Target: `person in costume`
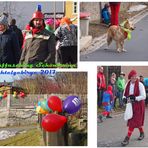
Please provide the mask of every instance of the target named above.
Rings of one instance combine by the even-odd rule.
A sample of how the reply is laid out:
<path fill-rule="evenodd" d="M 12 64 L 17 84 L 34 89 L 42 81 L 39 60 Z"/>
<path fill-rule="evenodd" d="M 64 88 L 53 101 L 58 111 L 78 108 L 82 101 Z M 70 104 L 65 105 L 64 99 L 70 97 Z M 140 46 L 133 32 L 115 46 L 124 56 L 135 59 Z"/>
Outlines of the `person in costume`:
<path fill-rule="evenodd" d="M 110 3 L 111 15 L 111 25 L 117 25 L 118 27 L 119 23 L 119 18 L 120 4 L 122 2 L 110 2 L 109 5 Z"/>
<path fill-rule="evenodd" d="M 34 12 L 31 20 L 27 26 L 26 25 L 26 30 L 24 30 L 24 39 L 22 53 L 20 61 L 21 64 L 33 64 L 33 67 L 37 67 L 35 66 L 40 63 L 47 64 L 55 64 L 55 43 L 56 45 L 55 35 L 51 32 L 45 29 L 44 16 L 42 12 L 41 11 L 41 5 L 38 5 L 36 12 Z"/>
<path fill-rule="evenodd" d="M 125 146 L 129 144 L 129 141 L 132 134 L 135 128 L 138 128 L 140 133 L 140 135 L 137 140 L 142 140 L 144 137 L 144 132 L 143 125 L 144 127 L 145 110 L 145 101 L 146 95 L 144 85 L 140 82 L 139 81 L 137 77 L 137 72 L 135 70 L 131 70 L 131 71 L 128 76 L 129 81 L 128 82 L 126 86 L 123 94 L 124 94 L 123 100 L 127 103 L 127 98 L 131 98 L 130 99 L 132 103 L 133 112 L 133 116 L 132 118 L 128 120 L 127 124 L 128 128 L 128 132 L 125 138 L 121 143 L 122 146 Z"/>
<path fill-rule="evenodd" d="M 57 41 L 59 41 L 59 49 L 60 63 L 63 64 L 77 64 L 77 26 L 73 24 L 72 23 L 71 19 L 65 16 L 65 17 L 62 18 L 60 22 L 60 26 L 56 29 L 55 34 Z"/>
<path fill-rule="evenodd" d="M 103 112 L 103 115 L 107 117 L 108 118 L 112 118 L 110 115 L 112 107 L 113 96 L 112 87 L 110 84 L 107 89 L 103 94 L 103 99 L 102 104 L 105 110 L 105 112 Z"/>

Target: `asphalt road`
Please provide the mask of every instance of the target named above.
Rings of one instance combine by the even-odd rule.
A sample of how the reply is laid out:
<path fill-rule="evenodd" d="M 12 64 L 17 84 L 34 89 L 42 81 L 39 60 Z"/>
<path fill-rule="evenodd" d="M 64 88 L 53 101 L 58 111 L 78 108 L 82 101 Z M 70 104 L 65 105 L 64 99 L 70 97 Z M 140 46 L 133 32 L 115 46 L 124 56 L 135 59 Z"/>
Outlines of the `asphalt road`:
<path fill-rule="evenodd" d="M 114 118 L 104 120 L 104 122 L 100 123 L 98 123 L 97 130 L 97 146 L 100 147 L 121 147 L 121 143 L 124 139 L 127 133 L 127 128 L 126 123 L 123 118 L 123 114 L 118 115 L 112 117 Z M 145 137 L 142 141 L 138 141 L 137 139 L 139 136 L 139 130 L 137 129 L 135 129 L 131 137 L 128 147 L 148 147 L 148 108 L 146 109 L 145 120 L 144 130 L 145 132 Z"/>
<path fill-rule="evenodd" d="M 148 61 L 148 15 L 142 19 L 135 25 L 136 29 L 132 32 L 132 38 L 129 42 L 127 39 L 125 42 L 125 46 L 124 46 L 127 51 L 128 52 L 117 53 L 115 49 L 116 48 L 115 43 L 115 42 L 111 44 L 108 50 L 104 50 L 108 47 L 107 46 L 106 44 L 101 47 L 97 49 L 93 52 L 88 54 L 82 55 L 80 57 L 80 61 Z"/>

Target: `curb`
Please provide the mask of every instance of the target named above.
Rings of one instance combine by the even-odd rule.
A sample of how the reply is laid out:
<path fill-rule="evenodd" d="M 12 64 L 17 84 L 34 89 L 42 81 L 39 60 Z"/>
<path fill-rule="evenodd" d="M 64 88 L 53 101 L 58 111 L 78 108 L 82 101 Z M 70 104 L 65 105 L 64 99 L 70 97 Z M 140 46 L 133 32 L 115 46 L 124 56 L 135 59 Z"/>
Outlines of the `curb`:
<path fill-rule="evenodd" d="M 85 55 L 93 52 L 97 50 L 99 50 L 97 49 L 101 47 L 105 44 L 106 44 L 107 33 L 106 33 L 101 36 L 97 38 L 95 38 L 93 39 L 91 44 L 90 44 L 88 48 L 85 48 L 85 51 L 81 52 L 81 55 Z M 137 22 L 138 22 L 146 16 L 148 15 L 148 8 L 142 11 L 128 20 L 132 21 L 135 25 Z"/>

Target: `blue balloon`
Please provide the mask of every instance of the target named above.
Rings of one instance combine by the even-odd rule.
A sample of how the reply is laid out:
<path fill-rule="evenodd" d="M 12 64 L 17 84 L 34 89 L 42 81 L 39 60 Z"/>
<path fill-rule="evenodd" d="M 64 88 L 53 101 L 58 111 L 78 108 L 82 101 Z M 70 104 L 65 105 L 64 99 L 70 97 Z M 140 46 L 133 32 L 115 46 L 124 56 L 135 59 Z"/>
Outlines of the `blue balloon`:
<path fill-rule="evenodd" d="M 39 106 L 41 106 L 41 102 L 39 100 L 38 105 Z"/>
<path fill-rule="evenodd" d="M 82 104 L 80 98 L 77 96 L 69 96 L 64 100 L 63 105 L 63 110 L 67 112 L 69 114 L 73 114 L 80 110 Z"/>

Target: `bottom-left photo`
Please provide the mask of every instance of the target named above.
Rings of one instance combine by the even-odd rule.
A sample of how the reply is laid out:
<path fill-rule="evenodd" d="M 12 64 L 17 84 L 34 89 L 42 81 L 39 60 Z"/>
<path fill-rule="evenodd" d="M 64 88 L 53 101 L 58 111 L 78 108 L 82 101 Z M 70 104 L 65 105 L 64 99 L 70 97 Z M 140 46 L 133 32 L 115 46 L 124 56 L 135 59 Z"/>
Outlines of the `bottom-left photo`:
<path fill-rule="evenodd" d="M 0 146 L 87 146 L 87 72 L 57 72 L 53 75 L 33 74 L 31 75 L 15 73 L 15 75 L 10 74 L 11 72 L 7 74 L 0 74 Z"/>

